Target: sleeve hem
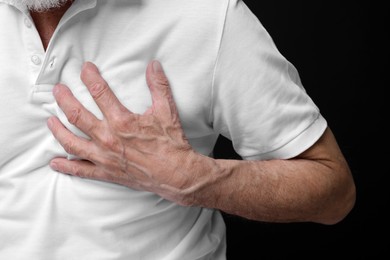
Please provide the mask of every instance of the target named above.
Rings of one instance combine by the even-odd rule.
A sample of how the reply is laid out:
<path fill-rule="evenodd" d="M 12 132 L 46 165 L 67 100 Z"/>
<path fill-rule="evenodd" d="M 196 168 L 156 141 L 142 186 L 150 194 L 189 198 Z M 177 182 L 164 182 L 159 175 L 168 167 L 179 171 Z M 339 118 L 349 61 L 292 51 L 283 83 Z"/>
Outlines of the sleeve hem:
<path fill-rule="evenodd" d="M 281 159 L 288 159 L 294 157 L 298 155 L 307 149 L 315 143 L 323 134 L 327 127 L 327 123 L 324 117 L 320 114 L 316 120 L 307 128 L 296 137 L 292 140 L 283 146 L 269 152 L 256 155 L 243 157 L 244 160 L 258 160 Z"/>

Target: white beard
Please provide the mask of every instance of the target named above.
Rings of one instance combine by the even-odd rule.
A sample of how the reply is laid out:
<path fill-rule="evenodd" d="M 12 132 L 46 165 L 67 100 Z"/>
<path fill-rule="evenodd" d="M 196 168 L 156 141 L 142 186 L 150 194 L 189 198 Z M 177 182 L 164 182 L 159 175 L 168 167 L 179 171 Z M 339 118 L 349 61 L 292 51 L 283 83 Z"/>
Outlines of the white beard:
<path fill-rule="evenodd" d="M 26 5 L 29 10 L 39 12 L 46 11 L 53 8 L 57 8 L 61 6 L 65 3 L 69 1 L 70 0 L 18 0 L 20 3 Z"/>

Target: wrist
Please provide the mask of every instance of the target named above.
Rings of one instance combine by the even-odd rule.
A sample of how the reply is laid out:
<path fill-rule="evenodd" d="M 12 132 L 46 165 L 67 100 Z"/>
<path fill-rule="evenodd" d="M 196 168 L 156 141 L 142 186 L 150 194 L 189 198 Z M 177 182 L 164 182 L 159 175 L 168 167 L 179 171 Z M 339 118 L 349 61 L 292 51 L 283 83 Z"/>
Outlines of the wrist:
<path fill-rule="evenodd" d="M 181 191 L 180 201 L 179 204 L 185 206 L 195 206 L 211 208 L 215 208 L 219 203 L 223 184 L 231 171 L 228 162 L 222 163 L 218 160 L 195 152 L 194 150 L 187 158 L 185 162 L 188 176 L 186 185 Z"/>

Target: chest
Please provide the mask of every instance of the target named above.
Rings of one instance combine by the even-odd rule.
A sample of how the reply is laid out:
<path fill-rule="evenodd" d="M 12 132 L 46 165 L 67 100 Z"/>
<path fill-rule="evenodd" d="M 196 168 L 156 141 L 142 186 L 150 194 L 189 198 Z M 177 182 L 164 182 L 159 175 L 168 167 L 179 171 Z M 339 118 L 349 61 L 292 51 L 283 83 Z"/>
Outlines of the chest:
<path fill-rule="evenodd" d="M 211 106 L 212 78 L 215 61 L 215 44 L 211 41 L 195 40 L 187 36 L 185 31 L 174 27 L 170 24 L 149 23 L 143 18 L 143 29 L 118 22 L 114 19 L 105 26 L 106 19 L 85 17 L 86 21 L 73 21 L 63 24 L 53 34 L 46 50 L 42 44 L 41 38 L 31 21 L 21 16 L 0 16 L 0 30 L 2 35 L 0 39 L 0 118 L 1 122 L 0 135 L 0 147 L 7 147 L 7 155 L 12 151 L 16 153 L 26 147 L 38 147 L 41 140 L 51 135 L 45 123 L 50 116 L 57 116 L 73 133 L 81 135 L 80 131 L 70 124 L 55 102 L 51 92 L 55 84 L 62 83 L 68 86 L 76 97 L 86 108 L 99 117 L 101 113 L 80 78 L 81 65 L 86 61 L 92 61 L 97 65 L 101 73 L 121 102 L 134 113 L 142 113 L 148 109 L 152 102 L 145 78 L 145 70 L 150 60 L 158 59 L 162 64 L 169 80 L 185 134 L 191 141 L 214 134 L 209 119 Z M 199 41 L 203 42 L 203 48 L 199 49 Z M 0 13 L 5 10 L 0 8 Z"/>

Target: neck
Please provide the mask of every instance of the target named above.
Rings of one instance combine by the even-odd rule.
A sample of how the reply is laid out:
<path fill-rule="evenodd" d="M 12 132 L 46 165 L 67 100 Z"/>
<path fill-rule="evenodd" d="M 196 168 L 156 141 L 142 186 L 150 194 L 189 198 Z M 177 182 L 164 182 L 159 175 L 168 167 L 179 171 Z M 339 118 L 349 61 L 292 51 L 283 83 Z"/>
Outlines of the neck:
<path fill-rule="evenodd" d="M 59 22 L 65 13 L 69 8 L 72 4 L 73 0 L 69 0 L 66 4 L 58 8 L 54 8 L 49 10 L 40 12 L 30 11 L 31 16 L 34 22 L 40 36 L 44 49 L 46 50 L 53 34 L 59 23 Z"/>

